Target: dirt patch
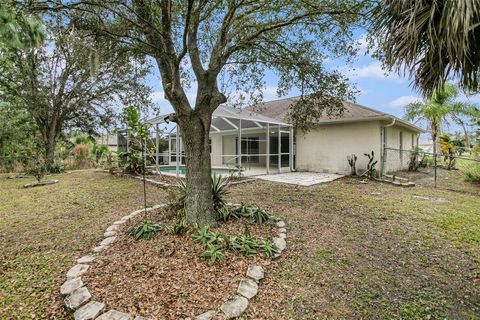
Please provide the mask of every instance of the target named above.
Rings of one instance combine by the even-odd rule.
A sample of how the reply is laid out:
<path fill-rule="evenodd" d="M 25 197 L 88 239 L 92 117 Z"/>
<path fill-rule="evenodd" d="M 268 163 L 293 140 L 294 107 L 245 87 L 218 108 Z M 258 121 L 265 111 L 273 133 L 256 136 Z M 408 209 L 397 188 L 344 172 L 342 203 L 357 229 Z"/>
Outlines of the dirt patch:
<path fill-rule="evenodd" d="M 165 209 L 136 218 L 125 225 L 115 244 L 107 250 L 103 257 L 93 264 L 83 279 L 95 299 L 106 303 L 107 308 L 111 308 L 137 316 L 147 316 L 156 319 L 176 319 L 195 316 L 208 310 L 217 308 L 231 295 L 235 293 L 240 280 L 244 278 L 248 265 L 254 264 L 266 267 L 277 262 L 272 262 L 261 253 L 248 257 L 229 251 L 225 253 L 226 259 L 211 265 L 208 259 L 200 257 L 205 247 L 191 239 L 191 233 L 180 236 L 172 235 L 165 231 L 161 231 L 151 240 L 134 240 L 132 236 L 127 235 L 125 231 L 134 226 L 141 220 L 147 219 L 168 225 L 172 219 Z M 246 226 L 255 238 L 272 239 L 275 229 L 273 224 L 263 225 L 247 224 L 247 220 L 241 219 L 218 224 L 212 231 L 233 235 L 242 233 Z"/>

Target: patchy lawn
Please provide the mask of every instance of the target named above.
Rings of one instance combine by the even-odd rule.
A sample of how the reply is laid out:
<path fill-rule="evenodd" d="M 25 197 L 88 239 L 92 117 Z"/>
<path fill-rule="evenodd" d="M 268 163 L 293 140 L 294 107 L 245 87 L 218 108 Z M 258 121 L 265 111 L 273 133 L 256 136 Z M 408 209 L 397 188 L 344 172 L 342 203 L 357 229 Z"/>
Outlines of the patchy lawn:
<path fill-rule="evenodd" d="M 240 185 L 233 187 L 232 200 L 252 203 L 271 210 L 286 220 L 289 227 L 287 251 L 282 263 L 268 275 L 245 318 L 280 319 L 451 319 L 480 319 L 480 196 L 437 190 L 422 187 L 402 188 L 380 183 L 361 184 L 356 180 L 345 178 L 328 184 L 308 188 L 262 182 Z"/>
<path fill-rule="evenodd" d="M 300 187 L 258 181 L 232 187 L 231 201 L 250 203 L 270 210 L 286 220 L 289 228 L 285 256 L 269 270 L 244 319 L 480 319 L 480 199 L 479 195 L 439 190 L 420 186 L 406 189 L 379 183 L 360 184 L 355 180 L 345 178 L 328 184 L 311 187 Z M 60 184 L 24 190 L 20 187 L 29 179 L 9 180 L 0 177 L 0 319 L 33 318 L 67 318 L 57 289 L 75 259 L 88 251 L 102 239 L 103 231 L 112 221 L 142 206 L 142 186 L 140 182 L 99 173 L 73 173 L 59 175 Z M 148 186 L 149 204 L 164 202 L 164 192 Z"/>
<path fill-rule="evenodd" d="M 105 228 L 114 220 L 143 206 L 142 183 L 130 179 L 118 178 L 102 173 L 79 172 L 54 176 L 61 181 L 57 184 L 29 189 L 22 189 L 23 184 L 33 182 L 33 179 L 23 179 L 9 180 L 4 176 L 0 176 L 0 319 L 15 319 L 48 318 L 61 319 L 66 317 L 59 294 L 59 286 L 65 279 L 65 272 L 74 264 L 75 258 L 86 252 L 102 239 Z M 149 204 L 155 204 L 163 202 L 164 193 L 156 188 L 148 186 Z"/>

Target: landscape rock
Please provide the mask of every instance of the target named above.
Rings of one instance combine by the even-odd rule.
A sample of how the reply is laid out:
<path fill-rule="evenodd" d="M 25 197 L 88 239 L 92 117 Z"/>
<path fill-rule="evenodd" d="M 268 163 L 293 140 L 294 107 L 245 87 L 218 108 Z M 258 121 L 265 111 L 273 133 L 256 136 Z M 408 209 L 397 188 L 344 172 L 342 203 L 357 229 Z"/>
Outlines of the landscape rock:
<path fill-rule="evenodd" d="M 113 231 L 117 231 L 120 227 L 120 225 L 114 225 L 116 224 L 112 225 L 106 229 L 106 232 Z"/>
<path fill-rule="evenodd" d="M 245 279 L 241 280 L 238 287 L 237 292 L 248 299 L 252 298 L 256 295 L 258 291 L 258 287 L 257 283 L 253 280 L 249 279 Z"/>
<path fill-rule="evenodd" d="M 264 269 L 260 266 L 256 266 L 252 265 L 248 267 L 246 275 L 251 278 L 257 281 L 258 281 L 264 278 Z"/>
<path fill-rule="evenodd" d="M 67 272 L 67 279 L 71 279 L 76 278 L 80 276 L 86 272 L 88 270 L 89 266 L 85 264 L 78 264 L 73 267 Z"/>
<path fill-rule="evenodd" d="M 104 237 L 111 237 L 116 235 L 118 233 L 115 231 L 108 231 L 104 233 Z"/>
<path fill-rule="evenodd" d="M 114 236 L 106 238 L 100 243 L 100 246 L 107 246 L 113 243 L 116 239 L 116 237 Z"/>
<path fill-rule="evenodd" d="M 284 221 L 280 220 L 281 221 L 276 222 L 276 226 L 280 228 L 284 228 L 286 225 Z"/>
<path fill-rule="evenodd" d="M 286 233 L 287 232 L 286 228 L 279 228 L 278 231 L 280 233 Z"/>
<path fill-rule="evenodd" d="M 107 312 L 96 318 L 96 320 L 129 320 L 133 319 L 127 314 L 115 310 L 111 310 Z"/>
<path fill-rule="evenodd" d="M 133 319 L 135 320 L 150 320 L 150 318 L 142 317 L 143 316 L 138 316 Z"/>
<path fill-rule="evenodd" d="M 74 314 L 74 319 L 77 320 L 91 320 L 96 318 L 101 312 L 105 307 L 105 305 L 106 304 L 95 301 L 91 301 L 77 310 Z"/>
<path fill-rule="evenodd" d="M 195 320 L 211 320 L 216 315 L 216 311 L 212 310 L 210 310 L 206 312 L 199 315 L 195 317 Z"/>
<path fill-rule="evenodd" d="M 286 240 L 284 238 L 274 237 L 273 239 L 273 243 L 276 245 L 280 252 L 284 250 L 286 247 Z"/>
<path fill-rule="evenodd" d="M 93 262 L 96 258 L 94 255 L 86 255 L 88 256 L 84 256 L 78 259 L 77 258 L 77 263 L 81 264 L 85 264 Z"/>
<path fill-rule="evenodd" d="M 94 248 L 93 249 L 92 251 L 96 253 L 99 253 L 103 251 L 109 247 L 107 246 L 98 246 Z"/>
<path fill-rule="evenodd" d="M 91 294 L 90 293 L 86 287 L 82 287 L 73 291 L 64 301 L 67 308 L 74 310 L 76 309 L 86 302 L 91 298 Z"/>
<path fill-rule="evenodd" d="M 119 220 L 117 221 L 116 221 L 112 224 L 115 225 L 120 225 L 126 223 L 126 219 L 125 221 L 123 220 Z"/>
<path fill-rule="evenodd" d="M 63 295 L 67 295 L 71 293 L 75 290 L 83 286 L 83 283 L 80 277 L 72 279 L 66 281 L 60 288 L 60 293 Z"/>
<path fill-rule="evenodd" d="M 241 316 L 245 311 L 247 308 L 249 303 L 247 298 L 240 296 L 235 295 L 228 300 L 224 303 L 222 304 L 220 308 L 228 319 L 236 318 Z"/>
<path fill-rule="evenodd" d="M 281 233 L 277 236 L 280 238 L 285 239 L 286 237 L 286 233 Z"/>

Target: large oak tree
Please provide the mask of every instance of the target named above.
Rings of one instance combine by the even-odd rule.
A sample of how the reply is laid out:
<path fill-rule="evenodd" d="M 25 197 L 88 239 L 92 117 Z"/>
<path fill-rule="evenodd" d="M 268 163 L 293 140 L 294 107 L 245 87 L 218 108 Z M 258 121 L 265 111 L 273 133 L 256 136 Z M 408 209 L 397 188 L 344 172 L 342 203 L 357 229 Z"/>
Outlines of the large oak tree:
<path fill-rule="evenodd" d="M 64 129 L 75 128 L 90 132 L 94 130 L 103 119 L 113 117 L 114 108 L 121 105 L 135 105 L 148 103 L 149 89 L 140 81 L 146 74 L 147 68 L 138 63 L 141 60 L 133 60 L 132 56 L 114 43 L 104 43 L 100 46 L 95 44 L 91 36 L 79 30 L 67 19 L 57 15 L 44 18 L 46 29 L 46 39 L 42 47 L 29 46 L 24 48 L 5 47 L 0 50 L 0 96 L 4 102 L 26 110 L 34 120 L 41 136 L 41 143 L 44 148 L 47 164 L 51 166 L 54 161 L 55 146 Z"/>
<path fill-rule="evenodd" d="M 50 9 L 64 10 L 83 13 L 76 21 L 77 25 L 93 32 L 104 39 L 114 39 L 133 52 L 141 52 L 153 58 L 158 67 L 166 99 L 171 103 L 175 113 L 170 119 L 178 124 L 185 145 L 187 190 L 186 201 L 186 219 L 189 224 L 209 225 L 215 222 L 211 191 L 209 132 L 213 110 L 228 100 L 229 88 L 258 94 L 264 85 L 264 74 L 270 70 L 276 73 L 279 79 L 279 93 L 285 93 L 294 86 L 302 92 L 303 99 L 292 109 L 293 121 L 300 120 L 304 129 L 306 123 L 313 123 L 320 113 L 341 109 L 343 99 L 352 99 L 352 93 L 343 75 L 324 66 L 325 59 L 342 56 L 348 59 L 355 54 L 352 36 L 352 28 L 360 19 L 368 1 L 348 0 L 327 1 L 323 0 L 152 0 L 63 1 L 53 0 L 42 3 Z M 191 104 L 187 98 L 186 90 L 193 80 L 197 88 L 195 102 Z M 297 110 L 309 113 L 299 117 Z"/>

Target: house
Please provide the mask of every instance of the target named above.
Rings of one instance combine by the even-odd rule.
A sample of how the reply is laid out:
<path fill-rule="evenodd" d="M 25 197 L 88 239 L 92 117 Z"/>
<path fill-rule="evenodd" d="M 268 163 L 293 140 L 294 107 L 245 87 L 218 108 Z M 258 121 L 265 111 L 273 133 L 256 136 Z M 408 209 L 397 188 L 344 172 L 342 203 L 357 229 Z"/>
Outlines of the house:
<path fill-rule="evenodd" d="M 346 156 L 353 154 L 358 155 L 357 168 L 361 170 L 366 168 L 368 160 L 363 154 L 373 152 L 379 164 L 377 168 L 385 172 L 396 171 L 408 167 L 409 152 L 418 142 L 418 135 L 422 130 L 410 123 L 383 112 L 352 103 L 345 103 L 345 109 L 342 115 L 334 118 L 323 117 L 316 126 L 307 132 L 295 131 L 288 118 L 291 105 L 299 98 L 295 97 L 266 102 L 259 106 L 243 109 L 221 106 L 213 113 L 210 134 L 212 169 L 220 173 L 228 172 L 228 168 L 243 167 L 247 175 L 286 172 L 295 170 L 347 174 L 351 172 Z M 174 127 L 168 134 L 169 147 L 168 152 L 156 153 L 156 166 L 163 172 L 180 174 L 184 173 L 184 154 L 181 137 Z M 149 123 L 158 126 L 166 122 L 167 114 L 150 120 Z"/>
<path fill-rule="evenodd" d="M 295 132 L 295 169 L 299 171 L 310 171 L 349 174 L 350 168 L 347 159 L 347 155 L 354 154 L 358 156 L 357 165 L 358 170 L 367 167 L 368 158 L 362 154 L 373 152 L 380 165 L 376 166 L 385 173 L 408 168 L 410 152 L 418 143 L 418 137 L 423 130 L 413 124 L 389 114 L 357 104 L 345 102 L 343 115 L 332 118 L 325 116 L 320 119 L 317 126 L 308 132 Z M 259 106 L 250 108 L 263 115 L 281 121 L 288 122 L 288 116 L 291 105 L 297 101 L 299 97 L 295 97 L 266 102 Z M 385 167 L 380 168 L 384 162 Z"/>

